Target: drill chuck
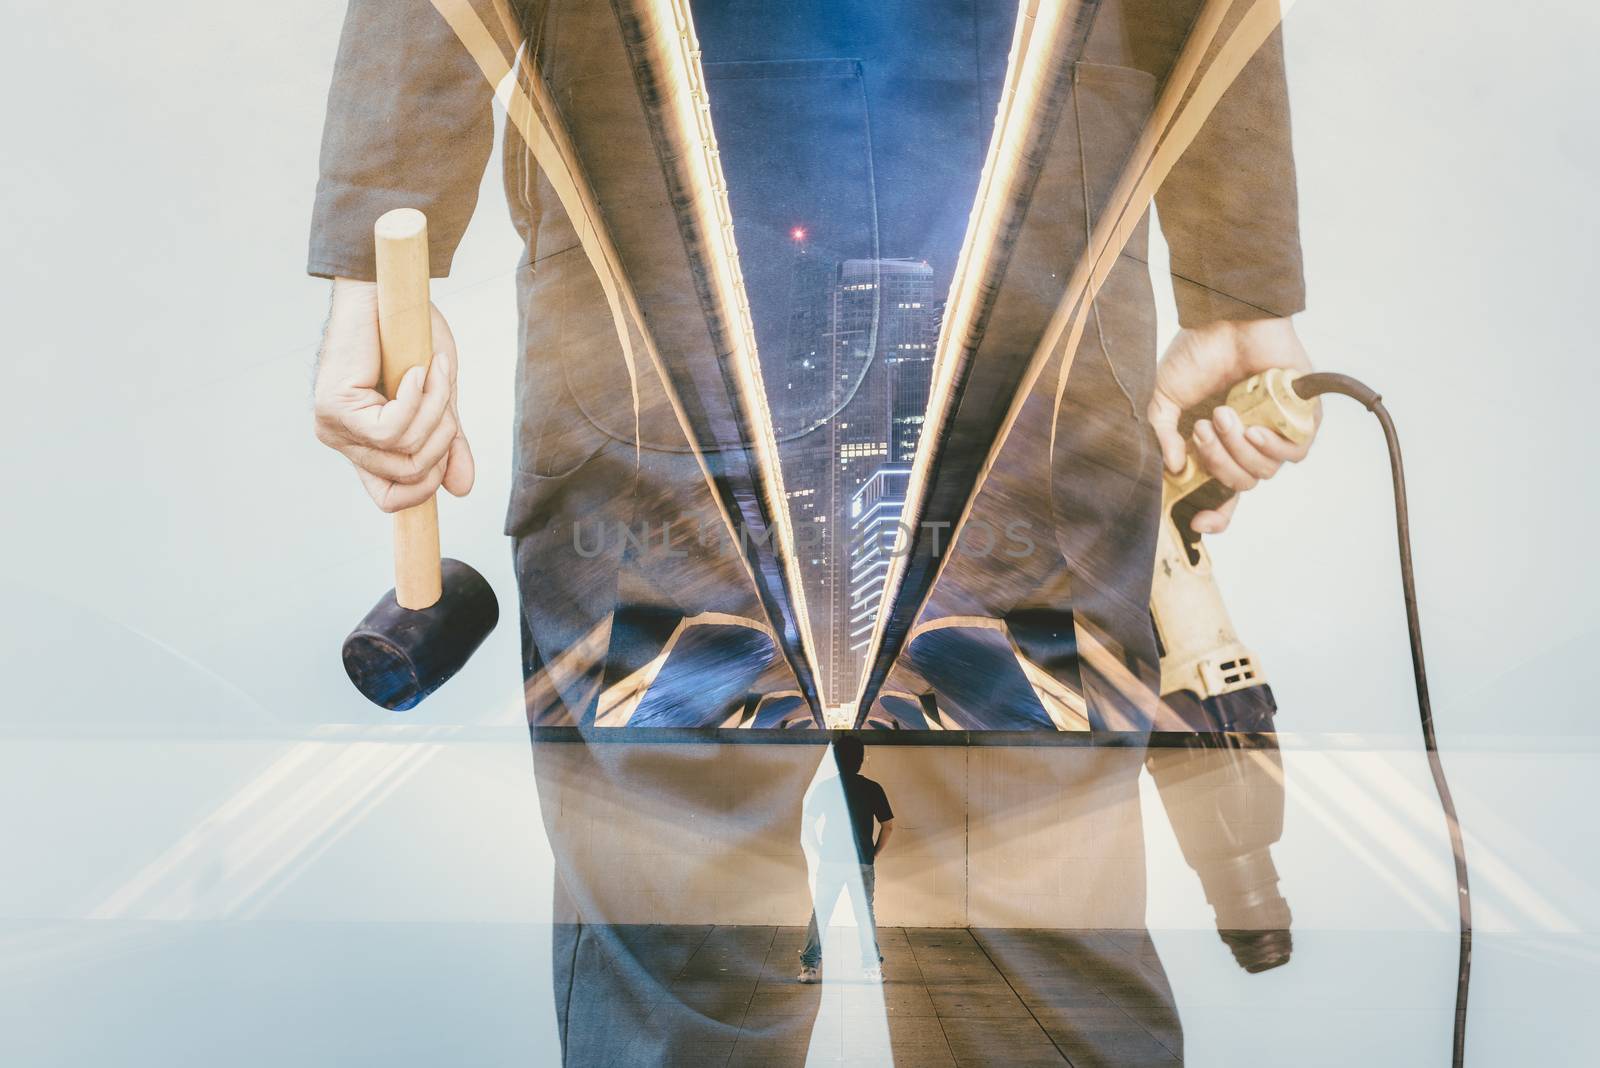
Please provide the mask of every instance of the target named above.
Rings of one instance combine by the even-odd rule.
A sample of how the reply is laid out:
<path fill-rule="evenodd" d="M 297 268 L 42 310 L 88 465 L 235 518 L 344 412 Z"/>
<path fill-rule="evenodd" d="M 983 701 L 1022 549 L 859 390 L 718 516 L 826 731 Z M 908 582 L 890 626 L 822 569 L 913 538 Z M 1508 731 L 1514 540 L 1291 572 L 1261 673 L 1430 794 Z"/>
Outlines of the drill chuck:
<path fill-rule="evenodd" d="M 1232 857 L 1215 858 L 1212 863 L 1196 868 L 1208 901 L 1214 910 L 1218 932 L 1241 968 L 1250 973 L 1258 973 L 1286 963 L 1292 954 L 1291 912 L 1278 887 L 1279 877 L 1267 845 Z"/>

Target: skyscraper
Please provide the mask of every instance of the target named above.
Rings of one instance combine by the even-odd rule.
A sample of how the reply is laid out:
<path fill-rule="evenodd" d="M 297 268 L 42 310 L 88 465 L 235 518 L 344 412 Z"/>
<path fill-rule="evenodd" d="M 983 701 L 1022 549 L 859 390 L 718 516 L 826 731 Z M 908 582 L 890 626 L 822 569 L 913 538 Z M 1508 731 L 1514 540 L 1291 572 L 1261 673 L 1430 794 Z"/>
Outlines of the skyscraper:
<path fill-rule="evenodd" d="M 892 465 L 879 468 L 852 498 L 849 513 L 848 598 L 845 638 L 851 661 L 859 666 L 866 653 L 880 604 L 890 563 L 895 553 L 904 549 L 899 527 L 904 511 L 910 474 L 908 466 Z"/>
<path fill-rule="evenodd" d="M 775 431 L 781 442 L 825 421 L 835 404 L 830 379 L 830 355 L 827 349 L 831 325 L 832 292 L 839 260 L 810 241 L 803 227 L 792 231 L 791 262 L 781 334 L 776 349 L 777 361 L 772 360 L 764 346 L 763 374 L 771 384 L 768 391 Z"/>
<path fill-rule="evenodd" d="M 944 301 L 932 305 L 931 313 L 919 320 L 921 339 L 901 341 L 896 350 L 887 356 L 889 420 L 889 445 L 888 460 L 889 464 L 910 465 L 915 454 L 930 397 L 934 352 L 942 320 Z"/>
<path fill-rule="evenodd" d="M 854 609 L 849 510 L 861 489 L 888 463 L 907 464 L 914 452 L 926 406 L 939 325 L 939 308 L 934 299 L 933 269 L 926 261 L 905 259 L 846 260 L 839 269 L 832 302 L 831 365 L 837 412 L 832 424 L 832 500 L 829 596 L 831 621 L 826 687 L 832 701 L 849 700 L 857 683 L 862 657 L 851 634 L 862 626 L 859 610 Z"/>
<path fill-rule="evenodd" d="M 835 520 L 832 474 L 834 444 L 831 416 L 838 402 L 832 378 L 832 304 L 839 259 L 812 244 L 802 228 L 791 233 L 792 260 L 781 339 L 764 349 L 764 368 L 792 525 L 795 532 L 809 625 L 817 648 L 826 652 L 832 645 L 833 524 Z M 827 694 L 828 672 L 824 662 L 821 684 Z"/>
<path fill-rule="evenodd" d="M 866 608 L 855 577 L 853 506 L 869 482 L 878 486 L 874 500 L 901 498 L 927 405 L 942 305 L 934 300 L 934 271 L 926 261 L 906 259 L 837 259 L 810 244 L 803 230 L 792 233 L 792 259 L 782 338 L 767 342 L 762 356 L 792 522 L 795 528 L 812 636 L 821 652 L 824 700 L 838 704 L 853 697 L 865 641 L 860 632 L 875 620 L 877 599 Z M 874 479 L 888 465 L 888 481 Z"/>

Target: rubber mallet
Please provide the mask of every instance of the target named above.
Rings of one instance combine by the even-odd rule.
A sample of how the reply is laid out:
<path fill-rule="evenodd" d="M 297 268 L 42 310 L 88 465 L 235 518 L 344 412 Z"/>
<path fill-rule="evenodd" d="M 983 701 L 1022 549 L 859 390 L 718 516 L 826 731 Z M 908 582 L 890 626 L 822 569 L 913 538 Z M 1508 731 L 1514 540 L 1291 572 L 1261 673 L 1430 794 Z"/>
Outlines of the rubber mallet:
<path fill-rule="evenodd" d="M 394 514 L 395 587 L 380 600 L 343 642 L 343 661 L 347 674 L 361 694 L 380 706 L 397 711 L 411 708 L 455 675 L 498 622 L 498 604 L 489 583 L 468 564 L 440 557 L 436 498 L 427 501 Z M 427 223 L 424 214 L 413 209 L 395 209 L 380 217 L 374 227 L 382 389 L 391 398 L 408 369 L 430 364 L 432 350 Z"/>

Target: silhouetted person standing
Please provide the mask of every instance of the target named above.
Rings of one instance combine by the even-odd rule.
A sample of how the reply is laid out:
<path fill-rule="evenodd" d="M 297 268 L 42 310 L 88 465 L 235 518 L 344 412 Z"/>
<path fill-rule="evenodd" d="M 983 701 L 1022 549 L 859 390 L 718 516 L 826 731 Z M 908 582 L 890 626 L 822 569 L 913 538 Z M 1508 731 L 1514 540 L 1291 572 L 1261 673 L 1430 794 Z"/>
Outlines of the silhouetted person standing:
<path fill-rule="evenodd" d="M 893 828 L 893 812 L 882 785 L 861 775 L 865 749 L 859 738 L 845 735 L 834 742 L 832 749 L 839 776 L 817 782 L 807 796 L 802 815 L 802 842 L 816 857 L 813 911 L 801 957 L 800 983 L 818 983 L 822 958 L 822 921 L 830 917 L 841 892 L 849 892 L 860 932 L 864 979 L 881 982 L 882 976 L 874 913 L 875 857 L 884 850 Z M 879 827 L 874 841 L 874 821 Z"/>

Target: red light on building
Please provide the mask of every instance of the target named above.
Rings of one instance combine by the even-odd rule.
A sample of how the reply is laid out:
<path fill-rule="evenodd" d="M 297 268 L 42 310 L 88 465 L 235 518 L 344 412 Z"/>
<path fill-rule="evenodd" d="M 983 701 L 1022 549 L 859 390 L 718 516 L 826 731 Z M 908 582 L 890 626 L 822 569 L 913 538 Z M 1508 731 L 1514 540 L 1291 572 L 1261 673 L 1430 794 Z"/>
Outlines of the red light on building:
<path fill-rule="evenodd" d="M 807 230 L 803 227 L 797 226 L 791 229 L 791 238 L 797 242 L 804 241 L 807 236 Z"/>

